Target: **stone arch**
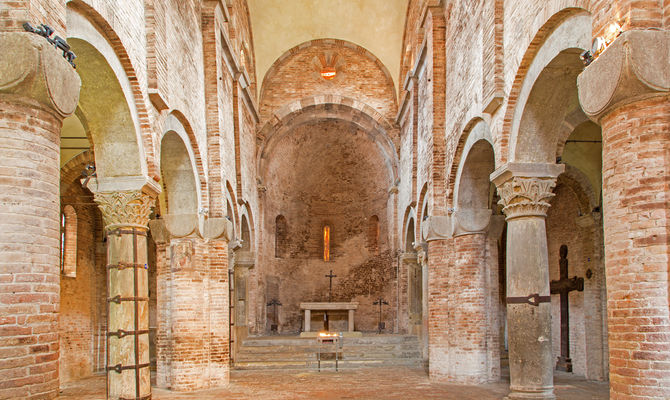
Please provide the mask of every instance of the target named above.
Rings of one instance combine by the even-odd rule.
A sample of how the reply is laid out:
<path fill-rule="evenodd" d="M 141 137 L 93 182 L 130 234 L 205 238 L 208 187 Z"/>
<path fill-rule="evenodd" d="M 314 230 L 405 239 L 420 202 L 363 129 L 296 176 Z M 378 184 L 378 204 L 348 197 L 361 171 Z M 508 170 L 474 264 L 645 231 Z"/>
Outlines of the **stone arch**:
<path fill-rule="evenodd" d="M 161 173 L 162 171 L 166 210 L 168 215 L 192 215 L 197 213 L 198 209 L 199 197 L 196 185 L 196 177 L 193 166 L 193 160 L 186 144 L 181 136 L 174 130 L 169 130 L 163 137 L 161 143 Z"/>
<path fill-rule="evenodd" d="M 239 231 L 236 229 L 238 221 L 240 221 L 238 213 L 237 205 L 237 201 L 235 196 L 235 192 L 230 182 L 226 179 L 225 185 L 226 189 L 225 196 L 227 204 L 231 210 L 228 211 L 232 212 L 232 215 L 228 214 L 227 215 L 231 220 L 233 227 L 234 233 L 233 237 L 238 237 L 234 234 Z"/>
<path fill-rule="evenodd" d="M 163 133 L 164 134 L 171 130 L 177 133 L 182 139 L 185 145 L 192 163 L 194 172 L 196 176 L 198 199 L 198 204 L 204 207 L 209 203 L 209 194 L 207 182 L 205 178 L 205 169 L 204 164 L 195 134 L 193 130 L 192 126 L 184 114 L 178 110 L 172 110 L 167 116 L 164 122 Z"/>
<path fill-rule="evenodd" d="M 384 117 L 372 108 L 356 100 L 336 95 L 324 95 L 304 99 L 289 104 L 278 110 L 274 115 L 260 130 L 260 135 L 265 139 L 263 145 L 258 153 L 258 166 L 259 176 L 264 177 L 266 166 L 266 161 L 279 141 L 294 128 L 305 123 L 319 119 L 336 119 L 350 122 L 363 129 L 376 144 L 384 159 L 389 173 L 389 186 L 398 180 L 399 162 L 395 144 L 390 137 L 398 137 L 398 129 L 387 121 Z"/>
<path fill-rule="evenodd" d="M 155 145 L 151 128 L 153 122 L 148 111 L 147 102 L 136 73 L 124 44 L 106 19 L 92 7 L 80 0 L 68 1 L 67 18 L 68 41 L 80 60 L 89 55 L 98 63 L 106 64 L 119 87 L 127 107 L 126 125 L 131 125 L 124 131 L 119 131 L 116 135 L 124 141 L 111 141 L 114 145 L 102 146 L 94 140 L 96 151 L 96 158 L 103 161 L 99 167 L 101 177 L 110 176 L 147 175 L 157 182 L 160 178 L 155 152 Z M 119 147 L 119 143 L 126 143 L 125 147 L 137 161 L 126 171 L 118 171 L 115 175 L 106 170 L 107 158 L 114 159 L 116 153 L 123 153 Z M 97 90 L 91 96 L 92 103 L 89 108 L 89 115 L 86 115 L 87 123 L 92 127 L 96 122 L 90 113 L 106 96 L 100 95 L 101 91 Z M 85 105 L 87 98 L 86 87 L 83 83 L 80 98 L 80 105 Z M 78 70 L 81 76 L 86 63 L 80 63 Z M 94 80 L 101 81 L 100 75 Z M 103 141 L 106 145 L 110 141 Z"/>
<path fill-rule="evenodd" d="M 428 208 L 428 183 L 424 183 L 420 192 L 419 198 L 419 202 L 417 204 L 415 227 L 416 233 L 416 238 L 423 240 L 423 235 L 419 232 L 422 232 L 422 223 L 428 214 L 424 211 Z"/>
<path fill-rule="evenodd" d="M 265 103 L 268 98 L 269 92 L 273 89 L 274 81 L 277 76 L 283 76 L 282 69 L 291 61 L 296 57 L 301 55 L 306 54 L 319 48 L 328 49 L 343 49 L 374 65 L 371 69 L 377 68 L 385 85 L 390 89 L 384 96 L 388 95 L 388 103 L 386 106 L 378 105 L 380 107 L 387 109 L 389 117 L 397 111 L 397 97 L 394 83 L 389 71 L 385 65 L 372 53 L 366 49 L 354 43 L 345 40 L 325 38 L 323 39 L 317 39 L 305 42 L 293 47 L 282 54 L 272 65 L 268 70 L 263 78 L 260 93 L 261 115 L 266 115 L 270 112 L 273 112 L 272 107 Z M 343 86 L 340 95 L 352 95 L 356 92 Z M 333 85 L 329 85 L 329 92 L 333 94 Z M 375 71 L 368 71 L 370 76 Z M 375 97 L 380 97 L 378 92 Z M 358 95 L 364 94 L 359 92 Z"/>
<path fill-rule="evenodd" d="M 491 207 L 491 185 L 489 176 L 495 169 L 495 158 L 492 144 L 485 138 L 478 139 L 471 135 L 466 144 L 466 155 L 460 164 L 456 177 L 456 187 L 454 193 L 455 220 L 454 227 L 454 234 L 473 232 L 482 232 L 488 226 L 492 212 Z"/>
<path fill-rule="evenodd" d="M 457 145 L 451 165 L 451 168 L 448 175 L 450 177 L 447 186 L 447 208 L 455 208 L 454 195 L 455 185 L 459 181 L 460 173 L 462 170 L 462 166 L 465 161 L 463 154 L 467 155 L 475 143 L 481 140 L 487 140 L 493 147 L 493 141 L 489 126 L 481 117 L 475 117 L 468 122 L 462 132 Z"/>
<path fill-rule="evenodd" d="M 175 161 L 173 158 L 176 154 L 170 154 L 170 158 L 166 159 L 163 153 L 166 143 L 163 141 L 167 138 L 170 146 L 178 144 L 173 135 L 177 135 L 181 142 L 180 149 L 186 152 L 187 158 L 178 160 L 181 162 L 188 162 L 190 166 L 190 170 L 194 177 L 195 181 L 193 188 L 196 199 L 196 208 L 194 212 L 198 211 L 197 207 L 207 205 L 207 189 L 206 182 L 203 178 L 204 176 L 203 163 L 197 148 L 195 137 L 190 125 L 181 112 L 175 110 L 170 113 L 165 120 L 163 128 L 163 134 L 161 137 L 160 160 L 160 167 L 162 172 L 166 172 L 166 168 L 171 170 L 178 167 L 175 165 L 165 165 Z M 168 150 L 174 153 L 174 148 L 168 147 Z M 186 169 L 186 165 L 183 165 L 178 168 Z M 165 175 L 161 174 L 165 178 Z"/>
<path fill-rule="evenodd" d="M 582 1 L 577 4 L 567 5 L 556 2 L 548 3 L 546 15 L 552 15 L 540 25 L 536 27 L 534 36 L 520 61 L 508 96 L 501 135 L 496 138 L 497 160 L 499 165 L 514 160 L 515 139 L 519 131 L 519 122 L 534 83 L 542 71 L 561 51 L 569 49 L 589 49 L 591 44 L 591 17 Z"/>
<path fill-rule="evenodd" d="M 414 243 L 416 240 L 416 228 L 414 212 L 410 207 L 407 211 L 403 228 L 404 247 L 404 251 L 409 252 L 415 252 Z"/>
<path fill-rule="evenodd" d="M 247 202 L 241 207 L 240 218 L 240 238 L 243 240 L 242 245 L 242 249 L 245 251 L 253 251 L 255 244 L 255 233 L 253 220 L 251 212 Z"/>

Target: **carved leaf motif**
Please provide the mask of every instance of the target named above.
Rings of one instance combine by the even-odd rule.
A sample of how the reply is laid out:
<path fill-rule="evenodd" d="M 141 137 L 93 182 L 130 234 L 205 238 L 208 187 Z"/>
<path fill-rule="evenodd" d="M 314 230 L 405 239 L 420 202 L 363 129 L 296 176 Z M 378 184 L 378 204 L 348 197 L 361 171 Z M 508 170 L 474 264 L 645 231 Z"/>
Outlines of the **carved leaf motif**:
<path fill-rule="evenodd" d="M 510 218 L 521 216 L 545 216 L 550 205 L 548 200 L 555 195 L 552 191 L 555 185 L 555 179 L 518 177 L 514 177 L 501 185 L 498 189 L 501 198 L 499 204 L 504 205 L 503 212 Z"/>
<path fill-rule="evenodd" d="M 104 221 L 106 226 L 115 225 L 134 225 L 147 226 L 153 203 L 153 199 L 150 195 L 139 191 L 103 192 L 95 193 L 95 200 L 98 204 L 102 212 Z"/>

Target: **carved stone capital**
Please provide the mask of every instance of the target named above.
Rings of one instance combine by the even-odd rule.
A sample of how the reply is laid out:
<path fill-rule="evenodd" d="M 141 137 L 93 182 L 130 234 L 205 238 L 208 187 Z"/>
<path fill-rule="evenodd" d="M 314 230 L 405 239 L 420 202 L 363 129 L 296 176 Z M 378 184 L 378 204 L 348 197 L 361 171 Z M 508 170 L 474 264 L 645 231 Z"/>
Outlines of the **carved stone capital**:
<path fill-rule="evenodd" d="M 20 96 L 40 103 L 48 108 L 53 110 L 61 117 L 70 116 L 75 110 L 78 102 L 81 83 L 80 77 L 66 60 L 61 56 L 61 52 L 48 43 L 44 38 L 35 34 L 26 32 L 0 32 L 0 51 L 3 55 L 0 59 L 0 94 L 6 94 Z"/>
<path fill-rule="evenodd" d="M 668 65 L 670 58 L 670 31 L 664 30 L 632 30 L 623 33 L 595 60 L 579 75 L 577 80 L 580 103 L 584 111 L 590 118 L 599 123 L 601 119 L 613 109 L 623 104 L 657 95 L 667 95 L 670 90 L 670 69 Z"/>
<path fill-rule="evenodd" d="M 101 211 L 106 229 L 110 230 L 115 228 L 130 227 L 147 228 L 152 207 L 154 204 L 154 196 L 141 190 L 132 190 L 132 191 L 98 192 L 94 192 L 94 198 Z"/>
<path fill-rule="evenodd" d="M 138 176 L 131 177 L 105 178 L 98 178 L 82 179 L 82 183 L 85 183 L 87 188 L 93 192 L 95 201 L 101 210 L 106 230 L 124 227 L 137 227 L 147 229 L 149 219 L 156 196 L 160 191 L 160 187 L 152 180 L 146 177 Z"/>
<path fill-rule="evenodd" d="M 452 237 L 453 229 L 453 222 L 451 216 L 428 216 L 421 224 L 422 238 L 427 242 L 437 240 L 444 240 Z"/>
<path fill-rule="evenodd" d="M 498 203 L 504 206 L 503 210 L 508 220 L 521 217 L 546 217 L 547 210 L 550 206 L 549 201 L 554 195 L 552 191 L 556 184 L 556 179 L 564 170 L 565 166 L 560 164 L 520 163 L 509 163 L 492 173 L 491 179 L 498 189 L 501 199 Z"/>

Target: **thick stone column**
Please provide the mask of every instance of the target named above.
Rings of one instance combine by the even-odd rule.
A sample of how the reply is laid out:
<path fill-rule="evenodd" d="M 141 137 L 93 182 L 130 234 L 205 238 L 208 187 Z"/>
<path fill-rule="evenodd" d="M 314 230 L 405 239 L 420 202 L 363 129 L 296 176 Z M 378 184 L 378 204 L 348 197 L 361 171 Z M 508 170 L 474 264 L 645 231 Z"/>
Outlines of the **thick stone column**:
<path fill-rule="evenodd" d="M 148 222 L 155 197 L 159 190 L 152 181 L 143 181 L 139 177 L 133 182 L 124 179 L 94 180 L 87 186 L 94 191 L 95 200 L 102 212 L 107 241 L 107 287 L 108 317 L 107 350 L 107 394 L 110 399 L 147 399 L 151 396 L 149 342 L 149 311 L 147 245 Z"/>
<path fill-rule="evenodd" d="M 548 164 L 525 164 L 509 163 L 494 172 L 490 177 L 498 189 L 507 222 L 507 249 L 506 256 L 507 278 L 507 309 L 510 379 L 509 399 L 554 399 L 553 382 L 553 372 L 554 362 L 552 352 L 550 290 L 547 243 L 545 219 L 556 178 L 564 170 L 564 165 Z"/>
<path fill-rule="evenodd" d="M 603 142 L 603 202 L 610 378 L 610 396 L 614 399 L 670 399 L 670 325 L 669 294 L 670 221 L 668 206 L 670 199 L 670 70 L 670 31 L 638 30 L 624 32 L 577 78 L 581 106 L 589 117 L 601 125 Z"/>
<path fill-rule="evenodd" d="M 76 72 L 44 38 L 30 33 L 4 33 L 0 34 L 0 97 L 0 359 L 3 365 L 0 369 L 0 398 L 53 398 L 58 395 L 59 361 L 58 319 L 60 284 L 60 226 L 59 185 L 60 175 L 59 158 L 60 134 L 63 118 L 73 113 L 78 102 L 80 79 Z"/>

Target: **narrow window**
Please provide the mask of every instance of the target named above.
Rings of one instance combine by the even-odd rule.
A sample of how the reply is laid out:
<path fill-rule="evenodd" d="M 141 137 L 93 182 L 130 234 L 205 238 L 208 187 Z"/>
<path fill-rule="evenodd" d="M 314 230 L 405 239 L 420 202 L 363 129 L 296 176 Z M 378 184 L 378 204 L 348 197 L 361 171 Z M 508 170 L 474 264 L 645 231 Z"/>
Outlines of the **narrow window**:
<path fill-rule="evenodd" d="M 326 224 L 323 229 L 323 257 L 324 261 L 329 261 L 330 259 L 330 227 Z"/>
<path fill-rule="evenodd" d="M 64 206 L 61 222 L 61 270 L 62 274 L 71 277 L 76 277 L 77 240 L 77 216 L 75 210 L 71 205 Z"/>

